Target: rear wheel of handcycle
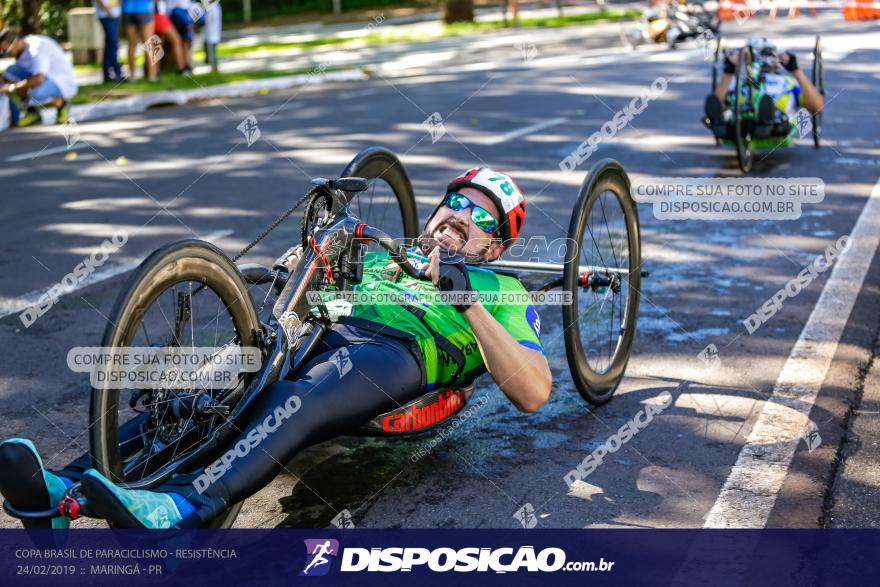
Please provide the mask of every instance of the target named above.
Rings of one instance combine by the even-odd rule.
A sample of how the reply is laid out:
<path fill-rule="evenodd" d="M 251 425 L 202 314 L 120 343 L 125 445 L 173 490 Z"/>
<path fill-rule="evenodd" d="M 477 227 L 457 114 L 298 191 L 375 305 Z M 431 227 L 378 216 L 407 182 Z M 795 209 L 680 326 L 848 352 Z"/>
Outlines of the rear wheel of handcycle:
<path fill-rule="evenodd" d="M 244 347 L 257 347 L 260 323 L 254 303 L 240 273 L 224 253 L 209 243 L 194 239 L 187 239 L 168 244 L 151 254 L 134 272 L 119 296 L 109 317 L 102 344 L 103 348 L 122 349 L 134 347 L 150 347 L 167 350 L 206 346 L 219 350 L 211 358 L 231 355 Z M 121 384 L 121 389 L 93 388 L 90 406 L 90 443 L 94 467 L 113 481 L 135 485 L 196 450 L 216 427 L 224 422 L 225 416 L 196 409 L 198 398 L 233 407 L 256 373 L 235 373 L 215 378 L 208 372 L 206 379 L 188 387 L 149 385 L 144 388 Z M 242 504 L 237 502 L 212 522 L 211 527 L 223 528 L 232 526 Z M 207 369 L 207 360 L 198 370 Z"/>
<path fill-rule="evenodd" d="M 824 71 L 824 63 L 822 54 L 821 39 L 817 34 L 814 49 L 813 56 L 814 58 L 811 79 L 813 85 L 817 88 L 821 95 L 825 96 Z M 823 109 L 816 113 L 812 114 L 812 134 L 815 148 L 819 148 L 822 131 L 824 104 Z"/>
<path fill-rule="evenodd" d="M 404 237 L 408 240 L 416 238 L 419 234 L 418 216 L 414 193 L 410 180 L 402 163 L 391 151 L 381 147 L 370 147 L 359 152 L 342 173 L 341 177 L 360 177 L 368 180 L 368 189 L 354 195 L 349 205 L 350 213 L 366 224 L 380 229 L 394 238 Z"/>
<path fill-rule="evenodd" d="M 628 178 L 622 166 L 614 160 L 606 159 L 595 164 L 583 182 L 568 230 L 569 246 L 564 264 L 563 289 L 571 294 L 571 303 L 563 306 L 563 325 L 567 359 L 572 379 L 581 396 L 591 404 L 600 405 L 609 400 L 622 380 L 634 341 L 640 296 L 641 264 L 639 221 Z"/>
<path fill-rule="evenodd" d="M 743 173 L 747 173 L 751 170 L 753 159 L 751 143 L 752 139 L 751 133 L 754 122 L 754 92 L 756 85 L 752 76 L 752 55 L 750 47 L 744 47 L 740 52 L 735 71 L 734 110 L 734 132 L 738 163 Z"/>

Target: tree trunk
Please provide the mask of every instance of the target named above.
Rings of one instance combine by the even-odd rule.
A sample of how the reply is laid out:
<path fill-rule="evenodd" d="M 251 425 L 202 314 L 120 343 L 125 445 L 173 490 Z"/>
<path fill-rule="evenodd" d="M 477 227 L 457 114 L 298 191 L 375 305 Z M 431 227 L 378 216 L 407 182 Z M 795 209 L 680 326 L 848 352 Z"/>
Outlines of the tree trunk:
<path fill-rule="evenodd" d="M 40 22 L 39 18 L 40 0 L 21 0 L 22 12 L 21 29 L 23 34 L 36 34 L 41 32 Z"/>
<path fill-rule="evenodd" d="M 469 22 L 474 20 L 474 13 L 473 0 L 447 0 L 445 5 L 444 14 L 444 22 L 449 23 L 466 21 Z"/>

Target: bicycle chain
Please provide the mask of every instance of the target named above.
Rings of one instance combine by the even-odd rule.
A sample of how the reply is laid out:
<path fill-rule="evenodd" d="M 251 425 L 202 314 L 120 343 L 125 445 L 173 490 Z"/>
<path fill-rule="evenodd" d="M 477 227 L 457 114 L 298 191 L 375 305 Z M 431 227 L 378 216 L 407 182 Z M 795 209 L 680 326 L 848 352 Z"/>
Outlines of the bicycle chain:
<path fill-rule="evenodd" d="M 264 239 L 287 218 L 301 206 L 314 196 L 319 189 L 319 186 L 314 186 L 307 194 L 281 215 L 238 253 L 230 259 L 234 262 L 238 260 Z M 191 295 L 195 295 L 208 286 L 201 284 Z"/>

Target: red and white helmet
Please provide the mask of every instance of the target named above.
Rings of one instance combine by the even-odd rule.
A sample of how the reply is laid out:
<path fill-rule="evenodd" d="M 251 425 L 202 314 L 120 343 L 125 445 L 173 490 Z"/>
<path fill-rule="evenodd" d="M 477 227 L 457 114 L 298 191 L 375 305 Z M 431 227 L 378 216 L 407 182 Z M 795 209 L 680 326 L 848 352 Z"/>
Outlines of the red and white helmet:
<path fill-rule="evenodd" d="M 503 242 L 507 247 L 512 240 L 516 239 L 522 229 L 526 215 L 526 199 L 511 177 L 487 167 L 471 168 L 460 176 L 452 180 L 447 187 L 447 193 L 454 192 L 466 187 L 477 189 L 493 200 L 501 215 L 499 226 Z"/>

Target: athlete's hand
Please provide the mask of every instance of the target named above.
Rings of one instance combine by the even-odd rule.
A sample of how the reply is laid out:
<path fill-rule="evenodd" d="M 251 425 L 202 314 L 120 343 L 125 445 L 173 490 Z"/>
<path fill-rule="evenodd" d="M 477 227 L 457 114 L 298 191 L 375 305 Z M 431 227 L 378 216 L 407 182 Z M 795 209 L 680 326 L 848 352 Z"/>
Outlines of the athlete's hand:
<path fill-rule="evenodd" d="M 725 56 L 723 66 L 723 73 L 732 75 L 736 73 L 735 72 L 736 65 L 738 61 L 739 54 L 735 52 L 725 51 Z"/>
<path fill-rule="evenodd" d="M 479 294 L 473 290 L 470 282 L 467 268 L 463 256 L 459 254 L 444 250 L 439 247 L 435 247 L 428 256 L 429 262 L 426 274 L 438 288 L 442 292 L 454 292 L 456 296 L 455 301 L 460 302 L 452 305 L 460 313 L 464 312 L 479 300 Z"/>
<path fill-rule="evenodd" d="M 799 68 L 795 54 L 790 52 L 785 51 L 780 53 L 780 61 L 785 68 L 790 72 L 794 72 Z"/>
<path fill-rule="evenodd" d="M 0 84 L 0 94 L 9 96 L 11 92 L 9 84 L 3 83 L 4 84 Z"/>

